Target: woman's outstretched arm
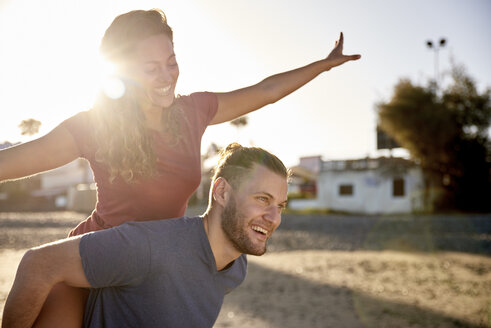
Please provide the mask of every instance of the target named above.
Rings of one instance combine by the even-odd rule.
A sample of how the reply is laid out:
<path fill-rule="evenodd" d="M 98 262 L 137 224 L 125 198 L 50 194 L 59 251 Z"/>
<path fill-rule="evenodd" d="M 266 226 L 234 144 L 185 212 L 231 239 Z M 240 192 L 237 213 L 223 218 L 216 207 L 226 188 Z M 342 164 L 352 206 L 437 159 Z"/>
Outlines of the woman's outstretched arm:
<path fill-rule="evenodd" d="M 25 177 L 62 166 L 74 160 L 80 156 L 78 148 L 72 136 L 64 126 L 59 126 L 44 136 L 29 142 L 0 151 L 0 181 L 11 180 Z"/>
<path fill-rule="evenodd" d="M 342 53 L 343 49 L 344 39 L 342 32 L 339 39 L 336 43 L 334 48 L 326 58 L 296 69 L 271 76 L 256 84 L 248 87 L 225 93 L 217 93 L 218 99 L 218 110 L 211 124 L 216 124 L 232 120 L 264 106 L 275 102 L 298 89 L 312 80 L 321 73 L 329 70 L 334 67 L 344 64 L 345 62 L 360 59 L 361 55 L 345 55 Z"/>

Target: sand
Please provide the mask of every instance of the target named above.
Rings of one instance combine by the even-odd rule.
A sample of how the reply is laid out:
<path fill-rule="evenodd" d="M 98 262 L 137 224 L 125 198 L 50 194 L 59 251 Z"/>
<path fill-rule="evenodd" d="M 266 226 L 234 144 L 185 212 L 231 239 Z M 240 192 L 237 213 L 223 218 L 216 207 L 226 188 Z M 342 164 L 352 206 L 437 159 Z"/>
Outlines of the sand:
<path fill-rule="evenodd" d="M 422 224 L 431 232 L 432 247 L 428 247 L 428 237 L 418 238 L 418 223 L 423 219 L 391 218 L 395 223 L 389 228 L 381 228 L 379 219 L 386 223 L 388 218 L 287 215 L 282 229 L 278 229 L 266 255 L 259 257 L 249 257 L 248 276 L 243 284 L 227 296 L 215 327 L 270 327 L 274 328 L 309 327 L 491 327 L 491 260 L 488 249 L 491 238 L 489 226 L 491 215 L 473 219 L 472 229 L 449 228 L 446 220 L 436 237 L 435 222 L 428 228 L 427 223 Z M 0 308 L 1 312 L 15 274 L 16 268 L 26 248 L 62 237 L 84 214 L 70 212 L 52 213 L 0 213 Z M 411 235 L 399 230 L 401 219 L 414 228 Z M 461 240 L 455 245 L 441 240 Z M 458 224 L 467 218 L 457 218 Z M 455 251 L 460 247 L 467 251 Z M 454 235 L 450 238 L 449 231 Z"/>

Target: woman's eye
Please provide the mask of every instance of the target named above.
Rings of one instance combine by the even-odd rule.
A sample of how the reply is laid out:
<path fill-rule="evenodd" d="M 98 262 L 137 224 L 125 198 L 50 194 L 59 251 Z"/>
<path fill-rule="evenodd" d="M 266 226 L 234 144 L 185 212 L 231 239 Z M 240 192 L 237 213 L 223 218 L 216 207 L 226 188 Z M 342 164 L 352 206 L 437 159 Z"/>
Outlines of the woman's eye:
<path fill-rule="evenodd" d="M 158 70 L 157 69 L 156 67 L 148 67 L 150 68 L 146 68 L 145 71 L 144 69 L 145 73 L 149 74 L 154 73 Z"/>

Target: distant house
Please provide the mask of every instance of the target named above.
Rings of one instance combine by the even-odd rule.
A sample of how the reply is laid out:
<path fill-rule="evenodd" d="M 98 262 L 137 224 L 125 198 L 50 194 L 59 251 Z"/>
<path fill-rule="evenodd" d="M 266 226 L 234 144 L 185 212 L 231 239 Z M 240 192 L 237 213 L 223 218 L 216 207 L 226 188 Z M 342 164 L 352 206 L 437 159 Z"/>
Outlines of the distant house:
<path fill-rule="evenodd" d="M 291 199 L 288 206 L 293 209 L 327 209 L 346 212 L 372 214 L 407 213 L 423 210 L 423 179 L 420 167 L 408 160 L 401 158 L 370 158 L 355 160 L 323 161 L 319 158 L 320 169 L 316 175 L 316 194 L 314 198 L 306 199 Z M 294 167 L 292 171 L 300 172 L 299 167 Z"/>
<path fill-rule="evenodd" d="M 317 186 L 318 174 L 300 165 L 290 168 L 291 175 L 288 187 L 289 198 L 310 198 L 308 199 L 316 198 L 317 192 Z"/>
<path fill-rule="evenodd" d="M 91 211 L 94 207 L 96 199 L 96 195 L 92 172 L 87 162 L 82 159 L 78 159 L 63 166 L 34 176 L 27 179 L 23 179 L 7 182 L 12 186 L 0 194 L 0 210 L 26 210 L 35 211 L 56 210 L 60 209 L 64 210 Z M 17 190 L 23 191 L 21 198 L 15 194 Z M 25 184 L 29 181 L 29 185 Z"/>
<path fill-rule="evenodd" d="M 93 182 L 92 173 L 86 161 L 82 159 L 78 159 L 58 168 L 45 172 L 40 175 L 41 181 L 41 188 L 32 194 L 36 196 L 41 196 L 54 195 L 66 190 L 70 187 L 82 183 L 89 183 Z"/>
<path fill-rule="evenodd" d="M 89 211 L 94 208 L 96 195 L 92 172 L 86 160 L 78 159 L 60 167 L 40 174 L 41 185 L 39 189 L 32 192 L 32 196 L 37 197 L 42 197 L 54 200 L 55 207 L 72 210 Z"/>

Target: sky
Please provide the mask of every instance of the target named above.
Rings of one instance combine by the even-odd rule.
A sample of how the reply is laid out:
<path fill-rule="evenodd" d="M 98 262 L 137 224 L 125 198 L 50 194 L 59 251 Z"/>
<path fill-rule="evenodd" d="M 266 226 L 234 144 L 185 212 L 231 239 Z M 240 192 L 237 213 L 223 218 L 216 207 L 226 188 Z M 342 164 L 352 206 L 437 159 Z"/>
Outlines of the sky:
<path fill-rule="evenodd" d="M 176 90 L 180 95 L 200 91 L 226 92 L 254 84 L 271 75 L 306 65 L 327 56 L 342 30 L 345 37 L 344 54 L 362 54 L 361 59 L 323 73 L 307 85 L 283 99 L 248 115 L 248 126 L 238 129 L 227 123 L 209 127 L 203 137 L 203 152 L 213 142 L 221 146 L 237 141 L 245 145 L 256 145 L 272 151 L 289 166 L 297 164 L 300 157 L 321 155 L 324 160 L 353 159 L 388 154 L 376 149 L 377 103 L 390 100 L 395 85 L 402 77 L 424 86 L 435 74 L 435 51 L 426 48 L 426 40 L 437 42 L 443 37 L 447 40 L 447 45 L 438 51 L 438 66 L 442 84 L 448 83 L 451 62 L 464 65 L 481 92 L 491 85 L 491 0 L 411 0 L 350 0 L 340 1 L 318 0 L 289 1 L 275 0 L 184 0 L 178 1 L 120 0 L 116 1 L 96 0 L 0 0 L 0 141 L 24 142 L 47 133 L 65 119 L 80 111 L 89 109 L 103 80 L 103 69 L 98 51 L 100 40 L 105 30 L 116 16 L 131 10 L 159 7 L 163 9 L 174 32 L 175 50 L 180 67 L 180 76 Z M 42 122 L 39 134 L 31 137 L 20 136 L 19 122 L 31 117 Z"/>

